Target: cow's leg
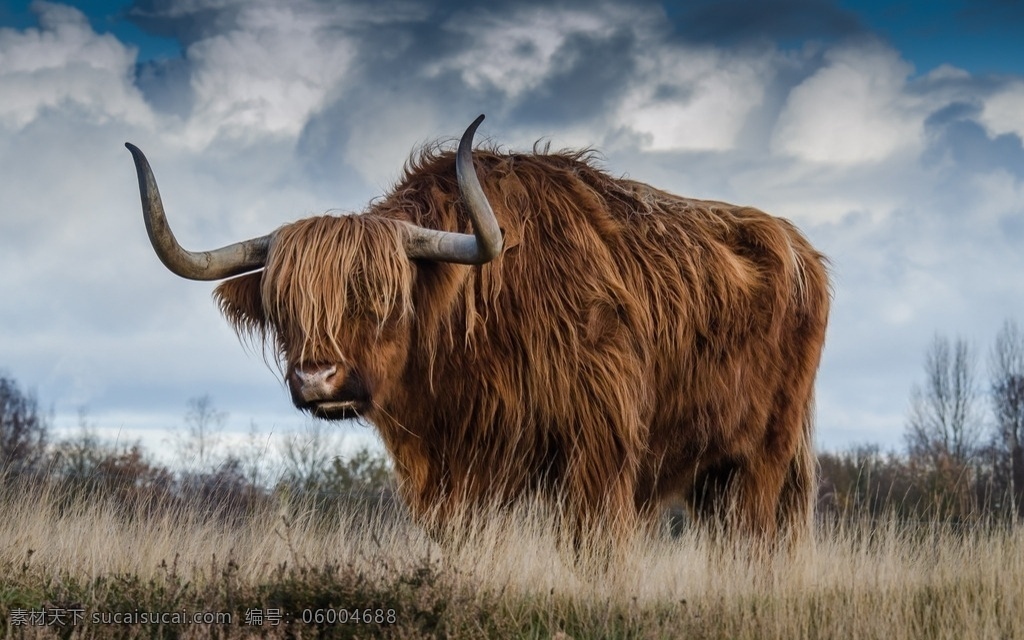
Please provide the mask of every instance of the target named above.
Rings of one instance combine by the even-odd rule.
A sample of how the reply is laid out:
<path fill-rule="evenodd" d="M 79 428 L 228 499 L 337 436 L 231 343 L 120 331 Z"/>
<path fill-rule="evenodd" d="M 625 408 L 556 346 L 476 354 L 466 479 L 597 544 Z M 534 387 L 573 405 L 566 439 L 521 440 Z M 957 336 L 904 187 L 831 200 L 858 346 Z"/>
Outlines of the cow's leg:
<path fill-rule="evenodd" d="M 731 492 L 737 467 L 732 461 L 725 461 L 703 469 L 697 474 L 691 492 L 687 497 L 695 520 L 698 524 L 707 529 L 716 528 L 725 528 L 727 521 L 727 514 L 731 501 L 729 497 Z"/>
<path fill-rule="evenodd" d="M 777 529 L 776 516 L 781 492 L 787 469 L 786 465 L 775 465 L 762 461 L 729 461 L 721 462 L 702 471 L 694 484 L 690 500 L 691 507 L 697 521 L 704 527 L 731 537 L 736 537 L 769 547 L 774 540 Z"/>
<path fill-rule="evenodd" d="M 600 448 L 584 452 L 577 447 L 570 448 L 562 482 L 561 498 L 567 531 L 577 549 L 593 544 L 593 551 L 603 554 L 621 545 L 636 533 L 640 516 L 636 502 L 636 490 L 639 466 L 634 451 L 612 436 L 612 431 L 608 430 L 605 442 L 587 444 Z"/>
<path fill-rule="evenodd" d="M 814 508 L 817 497 L 817 460 L 813 449 L 811 415 L 809 410 L 805 415 L 803 433 L 794 455 L 788 465 L 780 496 L 776 519 L 782 534 L 791 545 L 812 541 L 813 519 Z"/>
<path fill-rule="evenodd" d="M 775 463 L 770 460 L 758 460 L 741 466 L 735 476 L 735 484 L 731 497 L 734 502 L 734 516 L 737 531 L 755 543 L 761 543 L 766 551 L 774 544 L 778 530 L 777 515 L 780 497 L 788 468 L 788 464 Z"/>

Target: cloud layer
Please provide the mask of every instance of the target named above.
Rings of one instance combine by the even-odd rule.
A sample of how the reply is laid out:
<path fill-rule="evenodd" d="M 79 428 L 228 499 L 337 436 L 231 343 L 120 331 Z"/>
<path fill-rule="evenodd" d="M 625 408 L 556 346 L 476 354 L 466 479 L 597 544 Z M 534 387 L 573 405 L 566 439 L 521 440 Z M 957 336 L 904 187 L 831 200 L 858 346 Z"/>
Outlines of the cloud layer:
<path fill-rule="evenodd" d="M 510 148 L 528 149 L 540 138 L 559 146 L 591 146 L 602 150 L 609 170 L 682 194 L 751 204 L 793 219 L 834 262 L 835 307 L 820 383 L 820 441 L 828 447 L 867 439 L 898 447 L 909 389 L 919 375 L 924 349 L 935 332 L 969 336 L 983 352 L 1005 318 L 1024 314 L 1024 146 L 1024 78 L 975 76 L 950 64 L 924 73 L 850 14 L 819 3 L 779 2 L 774 14 L 726 23 L 711 2 L 679 14 L 656 3 L 523 3 L 501 8 L 465 3 L 182 0 L 140 0 L 125 14 L 145 31 L 180 41 L 182 57 L 139 62 L 133 44 L 96 32 L 78 9 L 37 1 L 38 27 L 0 30 L 0 171 L 5 178 L 0 211 L 0 367 L 36 388 L 64 420 L 86 405 L 98 419 L 117 415 L 127 429 L 161 420 L 178 424 L 187 398 L 209 392 L 244 430 L 250 420 L 269 426 L 298 423 L 274 373 L 240 347 L 209 301 L 210 287 L 175 279 L 152 256 L 139 216 L 133 169 L 122 141 L 139 143 L 153 164 L 178 237 L 187 247 L 204 248 L 267 232 L 282 222 L 332 209 L 358 210 L 391 184 L 415 145 L 458 135 L 477 113 L 487 113 L 483 134 Z"/>

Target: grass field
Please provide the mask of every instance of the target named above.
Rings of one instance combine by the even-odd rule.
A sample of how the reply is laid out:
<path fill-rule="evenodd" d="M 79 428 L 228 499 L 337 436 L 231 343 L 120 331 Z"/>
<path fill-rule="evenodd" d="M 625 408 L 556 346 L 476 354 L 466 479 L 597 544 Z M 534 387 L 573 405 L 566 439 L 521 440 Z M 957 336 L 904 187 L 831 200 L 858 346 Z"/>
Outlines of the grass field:
<path fill-rule="evenodd" d="M 978 525 L 965 528 L 887 523 L 819 526 L 816 543 L 776 558 L 754 562 L 695 533 L 638 537 L 613 564 L 574 562 L 555 541 L 549 521 L 538 509 L 496 516 L 473 528 L 474 534 L 455 547 L 444 549 L 394 511 L 333 513 L 297 505 L 268 506 L 241 518 L 212 514 L 198 505 L 170 509 L 131 507 L 95 500 L 86 505 L 46 491 L 9 491 L 0 497 L 0 626 L 8 637 L 280 637 L 747 638 L 1024 638 L 1024 531 Z"/>

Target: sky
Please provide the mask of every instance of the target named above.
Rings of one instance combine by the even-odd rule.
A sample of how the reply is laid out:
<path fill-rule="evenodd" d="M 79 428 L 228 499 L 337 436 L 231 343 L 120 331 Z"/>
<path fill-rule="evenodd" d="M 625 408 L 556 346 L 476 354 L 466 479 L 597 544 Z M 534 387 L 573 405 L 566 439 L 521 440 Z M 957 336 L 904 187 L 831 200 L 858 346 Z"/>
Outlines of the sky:
<path fill-rule="evenodd" d="M 1005 320 L 1024 320 L 1024 37 L 1024 1 L 882 2 L 795 0 L 670 2 L 555 0 L 497 3 L 427 0 L 112 0 L 91 2 L 0 2 L 0 371 L 16 379 L 52 411 L 58 432 L 74 429 L 82 410 L 105 436 L 166 449 L 166 432 L 181 428 L 188 400 L 208 393 L 236 437 L 254 427 L 277 435 L 310 427 L 292 405 L 275 369 L 237 340 L 211 301 L 212 284 L 182 280 L 165 270 L 147 243 L 127 140 L 143 148 L 154 168 L 172 226 L 184 247 L 203 250 L 265 233 L 282 223 L 326 212 L 358 212 L 393 185 L 410 153 L 421 144 L 458 137 L 479 112 L 488 115 L 478 135 L 511 149 L 530 150 L 535 142 L 599 149 L 607 169 L 682 195 L 752 205 L 794 221 L 831 261 L 835 300 L 817 390 L 819 448 L 834 450 L 869 441 L 900 450 L 912 386 L 923 379 L 924 352 L 935 335 L 962 337 L 973 345 L 982 379 L 991 343 Z M 339 426 L 348 444 L 373 442 L 372 428 Z"/>

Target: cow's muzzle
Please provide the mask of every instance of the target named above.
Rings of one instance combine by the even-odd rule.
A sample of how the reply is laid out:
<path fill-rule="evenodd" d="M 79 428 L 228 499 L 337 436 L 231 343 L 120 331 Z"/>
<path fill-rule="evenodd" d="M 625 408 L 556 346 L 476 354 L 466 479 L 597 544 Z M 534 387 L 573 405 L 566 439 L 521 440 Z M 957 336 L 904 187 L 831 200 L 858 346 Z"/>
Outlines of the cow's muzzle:
<path fill-rule="evenodd" d="M 330 420 L 354 418 L 364 413 L 371 406 L 371 395 L 362 377 L 356 369 L 333 364 L 305 364 L 294 367 L 287 376 L 287 381 L 295 406 L 317 417 Z"/>

